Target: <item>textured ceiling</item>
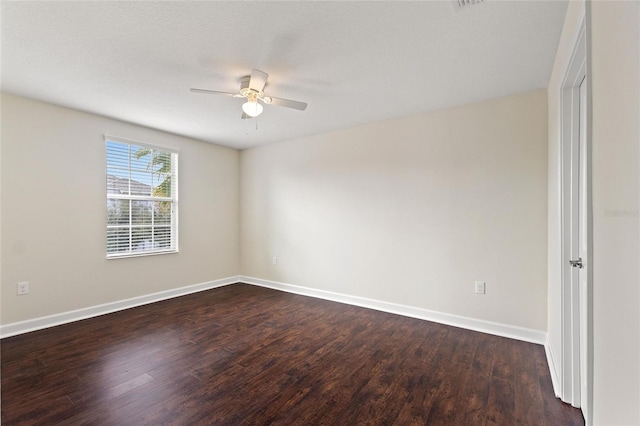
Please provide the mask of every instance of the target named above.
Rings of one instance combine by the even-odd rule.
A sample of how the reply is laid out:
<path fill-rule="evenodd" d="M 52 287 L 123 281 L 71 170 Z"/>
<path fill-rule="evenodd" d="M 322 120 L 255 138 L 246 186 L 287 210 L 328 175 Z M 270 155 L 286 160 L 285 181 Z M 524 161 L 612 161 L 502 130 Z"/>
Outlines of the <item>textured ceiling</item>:
<path fill-rule="evenodd" d="M 550 74 L 567 5 L 566 1 L 490 1 L 456 11 L 452 0 L 441 1 L 383 2 L 97 2 L 1 2 L 1 89 L 11 93 L 99 114 L 235 148 L 245 148 L 546 87 Z M 265 94 L 309 103 L 305 112 L 267 105 L 259 120 L 241 120 L 241 99 L 190 93 L 189 87 L 235 92 L 239 89 L 239 78 L 250 73 L 254 67 L 270 74 Z"/>

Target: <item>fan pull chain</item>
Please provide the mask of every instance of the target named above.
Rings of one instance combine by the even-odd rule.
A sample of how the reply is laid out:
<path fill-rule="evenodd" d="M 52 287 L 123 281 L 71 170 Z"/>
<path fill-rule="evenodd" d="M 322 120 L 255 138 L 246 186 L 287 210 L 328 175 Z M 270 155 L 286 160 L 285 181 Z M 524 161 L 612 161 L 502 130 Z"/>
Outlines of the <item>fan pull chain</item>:
<path fill-rule="evenodd" d="M 248 118 L 243 121 L 247 122 L 245 124 L 245 135 L 249 135 L 249 131 L 250 127 L 249 126 L 251 119 L 248 119 Z M 255 129 L 257 132 L 258 128 L 258 117 L 252 119 L 255 121 Z"/>

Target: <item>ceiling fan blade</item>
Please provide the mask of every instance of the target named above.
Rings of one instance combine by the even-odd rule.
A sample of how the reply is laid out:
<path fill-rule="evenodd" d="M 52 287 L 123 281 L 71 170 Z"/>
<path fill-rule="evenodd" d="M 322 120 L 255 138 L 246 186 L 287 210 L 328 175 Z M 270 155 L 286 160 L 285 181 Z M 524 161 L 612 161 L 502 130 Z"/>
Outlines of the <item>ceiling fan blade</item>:
<path fill-rule="evenodd" d="M 226 92 L 209 90 L 203 89 L 191 88 L 190 91 L 194 93 L 213 94 L 229 96 L 234 97 L 242 97 L 242 95 L 235 93 Z"/>
<path fill-rule="evenodd" d="M 258 92 L 262 92 L 267 82 L 268 74 L 256 69 L 253 69 L 251 75 L 249 83 L 249 88 Z"/>
<path fill-rule="evenodd" d="M 263 101 L 268 104 L 278 106 L 286 107 L 295 109 L 300 110 L 305 110 L 308 103 L 291 100 L 273 97 L 264 97 Z"/>

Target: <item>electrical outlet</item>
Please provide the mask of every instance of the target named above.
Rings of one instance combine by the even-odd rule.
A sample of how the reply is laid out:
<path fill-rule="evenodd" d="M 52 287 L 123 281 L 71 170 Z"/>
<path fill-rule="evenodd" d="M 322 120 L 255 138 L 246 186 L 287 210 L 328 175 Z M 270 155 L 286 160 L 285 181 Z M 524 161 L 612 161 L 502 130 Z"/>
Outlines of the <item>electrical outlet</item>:
<path fill-rule="evenodd" d="M 273 265 L 277 265 L 277 256 L 273 256 L 272 259 L 272 263 Z"/>
<path fill-rule="evenodd" d="M 29 282 L 20 282 L 18 283 L 17 284 L 17 294 L 20 295 L 25 295 L 29 294 Z"/>
<path fill-rule="evenodd" d="M 475 293 L 478 294 L 485 294 L 485 282 L 481 281 L 475 281 Z"/>

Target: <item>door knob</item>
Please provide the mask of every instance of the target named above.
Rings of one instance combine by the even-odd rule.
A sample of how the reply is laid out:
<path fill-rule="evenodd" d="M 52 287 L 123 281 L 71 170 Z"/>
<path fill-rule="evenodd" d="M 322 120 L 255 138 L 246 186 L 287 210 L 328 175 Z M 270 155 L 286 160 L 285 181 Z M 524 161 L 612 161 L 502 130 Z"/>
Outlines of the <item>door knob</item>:
<path fill-rule="evenodd" d="M 584 268 L 583 267 L 582 259 L 578 258 L 577 260 L 570 260 L 569 262 L 572 267 Z"/>

